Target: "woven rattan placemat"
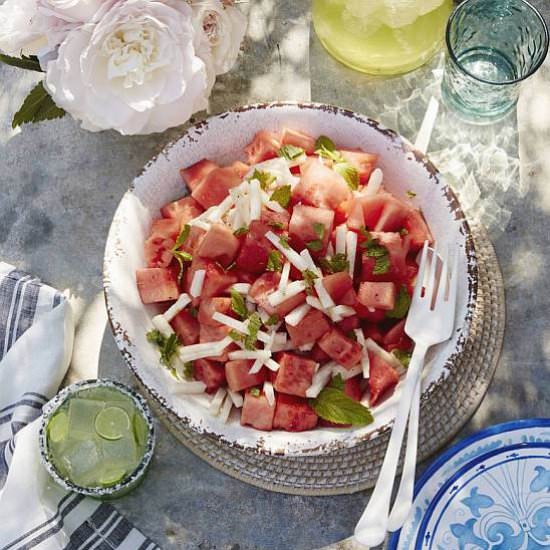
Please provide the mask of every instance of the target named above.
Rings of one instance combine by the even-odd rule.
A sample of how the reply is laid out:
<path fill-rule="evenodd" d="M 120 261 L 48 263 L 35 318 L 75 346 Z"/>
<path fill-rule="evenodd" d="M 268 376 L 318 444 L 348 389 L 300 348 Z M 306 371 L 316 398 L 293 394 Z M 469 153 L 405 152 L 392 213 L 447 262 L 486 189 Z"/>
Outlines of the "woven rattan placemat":
<path fill-rule="evenodd" d="M 489 386 L 498 362 L 503 340 L 505 321 L 505 301 L 502 277 L 494 249 L 484 229 L 473 226 L 472 232 L 478 263 L 478 296 L 469 336 L 463 351 L 453 365 L 447 378 L 439 383 L 421 405 L 419 444 L 419 460 L 424 460 L 450 441 L 478 408 Z M 179 441 L 214 467 L 240 480 L 268 490 L 298 495 L 331 495 L 351 493 L 373 486 L 383 459 L 389 436 L 389 430 L 375 438 L 348 449 L 338 450 L 325 455 L 288 457 L 265 455 L 252 450 L 244 450 L 190 430 L 176 417 L 159 407 L 155 400 L 150 398 L 149 402 L 161 420 Z"/>

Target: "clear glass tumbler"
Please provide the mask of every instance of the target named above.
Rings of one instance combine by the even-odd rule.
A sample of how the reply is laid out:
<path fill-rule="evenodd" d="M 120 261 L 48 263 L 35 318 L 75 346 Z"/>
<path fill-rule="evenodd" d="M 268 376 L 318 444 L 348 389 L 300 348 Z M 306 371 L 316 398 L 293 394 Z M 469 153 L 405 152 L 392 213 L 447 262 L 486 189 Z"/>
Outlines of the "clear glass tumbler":
<path fill-rule="evenodd" d="M 448 51 L 442 85 L 442 95 L 445 102 L 463 118 L 480 124 L 493 122 L 503 117 L 515 107 L 519 94 L 520 83 L 535 72 L 545 59 L 548 49 L 548 29 L 540 13 L 525 0 L 466 0 L 455 9 L 447 25 L 446 38 Z"/>
<path fill-rule="evenodd" d="M 445 26 L 452 9 L 453 0 L 312 0 L 312 16 L 316 34 L 329 53 L 341 62 L 357 70 L 373 74 L 392 75 L 412 70 L 427 62 L 443 45 Z"/>

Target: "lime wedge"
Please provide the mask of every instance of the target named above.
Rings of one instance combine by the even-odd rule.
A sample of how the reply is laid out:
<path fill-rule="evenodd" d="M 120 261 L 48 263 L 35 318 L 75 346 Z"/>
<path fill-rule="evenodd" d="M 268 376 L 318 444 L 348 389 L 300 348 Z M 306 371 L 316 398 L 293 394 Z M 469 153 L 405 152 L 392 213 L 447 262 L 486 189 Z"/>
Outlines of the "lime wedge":
<path fill-rule="evenodd" d="M 136 413 L 134 417 L 134 434 L 138 445 L 144 447 L 147 442 L 149 432 L 149 428 L 146 421 L 140 413 Z"/>
<path fill-rule="evenodd" d="M 126 475 L 126 470 L 122 468 L 118 467 L 107 467 L 99 474 L 99 481 L 101 485 L 106 486 L 113 485 L 123 480 Z"/>
<path fill-rule="evenodd" d="M 103 438 L 109 440 L 117 440 L 123 437 L 123 435 L 127 433 L 130 427 L 130 419 L 126 411 L 118 407 L 111 406 L 104 409 L 98 413 L 95 419 L 95 429 L 98 435 Z"/>
<path fill-rule="evenodd" d="M 66 439 L 68 434 L 69 421 L 68 416 L 64 411 L 61 411 L 52 418 L 48 424 L 47 430 L 50 441 L 54 443 L 59 443 Z"/>

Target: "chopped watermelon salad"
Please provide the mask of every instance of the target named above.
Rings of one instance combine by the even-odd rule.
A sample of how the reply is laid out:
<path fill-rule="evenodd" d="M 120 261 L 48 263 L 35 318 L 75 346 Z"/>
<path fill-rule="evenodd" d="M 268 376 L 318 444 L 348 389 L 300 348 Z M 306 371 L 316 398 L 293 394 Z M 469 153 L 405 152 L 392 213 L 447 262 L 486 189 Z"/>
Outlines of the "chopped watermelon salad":
<path fill-rule="evenodd" d="M 147 339 L 160 350 L 160 364 L 176 379 L 183 393 L 210 393 L 209 411 L 225 422 L 233 410 L 240 410 L 240 423 L 261 430 L 304 431 L 320 426 L 343 427 L 366 425 L 373 420 L 371 408 L 392 393 L 408 363 L 413 345 L 403 330 L 418 269 L 415 259 L 424 242 L 433 240 L 421 212 L 412 204 L 414 190 L 397 197 L 386 190 L 376 154 L 337 147 L 327 135 L 315 138 L 287 128 L 281 132 L 259 131 L 245 150 L 247 161 L 220 167 L 208 158 L 180 171 L 190 194 L 163 207 L 144 245 L 146 268 L 136 270 L 137 285 L 143 304 L 160 303 L 165 312 L 154 317 Z"/>

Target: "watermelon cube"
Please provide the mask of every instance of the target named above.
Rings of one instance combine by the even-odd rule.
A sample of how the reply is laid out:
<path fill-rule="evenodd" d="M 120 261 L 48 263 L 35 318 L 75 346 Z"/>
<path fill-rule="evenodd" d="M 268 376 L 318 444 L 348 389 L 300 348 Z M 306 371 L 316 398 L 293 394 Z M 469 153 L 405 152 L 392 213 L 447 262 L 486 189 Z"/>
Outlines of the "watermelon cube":
<path fill-rule="evenodd" d="M 232 309 L 232 300 L 228 297 L 209 297 L 201 300 L 198 315 L 198 322 L 202 325 L 219 326 L 222 324 L 212 318 L 213 314 L 217 312 L 227 315 L 231 317 L 237 317 Z"/>
<path fill-rule="evenodd" d="M 307 155 L 312 155 L 315 151 L 315 144 L 316 140 L 310 136 L 298 131 L 288 128 L 282 130 L 281 145 L 291 145 L 302 148 Z"/>
<path fill-rule="evenodd" d="M 317 424 L 318 418 L 316 413 L 309 405 L 306 399 L 295 396 L 280 393 L 277 393 L 275 415 L 273 421 L 273 428 L 278 429 L 282 429 L 287 431 L 298 432 L 313 429 Z"/>
<path fill-rule="evenodd" d="M 172 319 L 170 323 L 177 335 L 181 343 L 185 345 L 190 345 L 198 343 L 200 332 L 200 327 L 197 319 L 191 315 L 188 311 L 182 310 Z"/>
<path fill-rule="evenodd" d="M 321 349 L 335 361 L 349 370 L 360 362 L 362 354 L 362 348 L 357 342 L 347 337 L 337 328 L 333 327 L 330 331 L 324 334 L 318 342 Z"/>
<path fill-rule="evenodd" d="M 300 305 L 305 302 L 306 296 L 303 292 L 289 298 L 277 306 L 272 306 L 269 301 L 269 295 L 277 289 L 280 279 L 280 273 L 276 272 L 267 272 L 259 277 L 252 285 L 249 292 L 249 296 L 270 315 L 276 314 L 281 317 L 285 315 Z"/>
<path fill-rule="evenodd" d="M 360 285 L 358 295 L 358 299 L 361 304 L 367 308 L 385 310 L 385 311 L 392 310 L 395 306 L 395 302 L 397 294 L 397 290 L 396 285 L 392 282 L 372 282 L 362 282 Z"/>
<path fill-rule="evenodd" d="M 352 199 L 352 193 L 343 177 L 327 166 L 322 161 L 316 157 L 310 157 L 301 167 L 301 181 L 293 188 L 293 198 L 295 202 L 302 202 L 314 206 L 328 209 L 332 211 L 338 207 L 344 202 Z"/>
<path fill-rule="evenodd" d="M 200 257 L 211 259 L 220 263 L 225 266 L 229 265 L 235 258 L 239 249 L 240 242 L 227 227 L 221 224 L 213 224 L 202 239 L 197 249 L 197 253 Z"/>
<path fill-rule="evenodd" d="M 256 133 L 252 141 L 244 149 L 247 156 L 247 160 L 250 165 L 276 157 L 277 153 L 281 146 L 280 139 L 278 135 L 272 132 L 266 130 L 262 130 Z"/>
<path fill-rule="evenodd" d="M 222 363 L 218 363 L 208 359 L 199 359 L 194 361 L 194 377 L 196 380 L 204 382 L 206 386 L 206 392 L 210 394 L 216 392 L 218 388 L 225 385 L 226 381 L 224 365 Z"/>
<path fill-rule="evenodd" d="M 277 375 L 274 387 L 278 392 L 304 397 L 306 397 L 306 390 L 311 386 L 314 373 L 315 373 L 317 365 L 315 361 L 289 353 L 283 353 L 278 362 L 280 366 Z"/>
<path fill-rule="evenodd" d="M 136 270 L 136 278 L 137 286 L 141 299 L 144 304 L 148 304 L 172 300 L 176 300 L 180 294 L 176 276 L 173 270 L 166 268 L 155 267 Z"/>
<path fill-rule="evenodd" d="M 362 184 L 367 184 L 371 174 L 375 168 L 378 159 L 378 155 L 364 152 L 360 150 L 341 150 L 339 151 L 346 161 L 348 161 L 351 165 L 357 169 L 361 185 Z"/>
<path fill-rule="evenodd" d="M 393 390 L 399 381 L 399 376 L 393 367 L 378 355 L 373 353 L 369 352 L 370 368 L 369 382 L 370 396 L 370 405 L 373 406 L 377 404 L 385 394 Z"/>
<path fill-rule="evenodd" d="M 180 225 L 188 222 L 198 216 L 203 212 L 203 208 L 199 204 L 194 198 L 188 196 L 168 204 L 161 208 L 161 213 L 164 218 L 176 220 Z M 176 233 L 176 236 L 179 232 L 179 226 Z"/>
<path fill-rule="evenodd" d="M 275 403 L 270 405 L 265 395 L 261 394 L 258 396 L 251 395 L 250 391 L 246 391 L 240 419 L 241 425 L 249 425 L 257 429 L 267 431 L 271 431 L 273 426 L 273 422 L 275 411 Z"/>
<path fill-rule="evenodd" d="M 217 326 L 217 327 L 205 324 L 201 324 L 200 327 L 199 343 L 214 342 L 218 342 L 227 336 L 230 330 L 230 328 L 224 325 Z M 232 343 L 218 356 L 211 356 L 206 358 L 215 361 L 224 362 L 228 360 L 228 355 L 230 351 L 236 349 L 238 345 Z"/>
<path fill-rule="evenodd" d="M 327 317 L 320 311 L 316 309 L 311 309 L 299 323 L 295 326 L 287 325 L 286 327 L 293 345 L 297 347 L 317 341 L 326 333 L 331 330 L 331 325 Z"/>
<path fill-rule="evenodd" d="M 191 194 L 194 199 L 205 209 L 215 206 L 221 203 L 228 194 L 230 189 L 240 184 L 242 179 L 237 170 L 233 167 L 225 167 L 223 168 L 216 168 L 209 173 L 193 190 Z"/>
<path fill-rule="evenodd" d="M 217 164 L 207 159 L 203 159 L 187 168 L 179 170 L 182 178 L 191 192 L 203 181 L 210 172 L 219 167 Z"/>
<path fill-rule="evenodd" d="M 353 289 L 353 281 L 348 272 L 339 272 L 324 276 L 322 281 L 323 285 L 335 303 L 340 304 L 343 297 L 347 297 L 348 292 Z"/>
<path fill-rule="evenodd" d="M 314 245 L 312 244 L 308 247 L 312 255 L 322 255 L 326 250 L 332 231 L 334 219 L 334 211 L 329 209 L 303 205 L 296 205 L 293 210 L 289 225 L 289 234 L 292 240 L 293 248 L 300 249 L 306 248 L 308 243 L 317 243 Z"/>
<path fill-rule="evenodd" d="M 255 386 L 263 384 L 265 380 L 265 369 L 263 368 L 257 373 L 253 374 L 249 374 L 249 371 L 255 361 L 249 360 L 233 360 L 225 363 L 225 374 L 229 388 L 233 391 L 240 391 Z"/>

